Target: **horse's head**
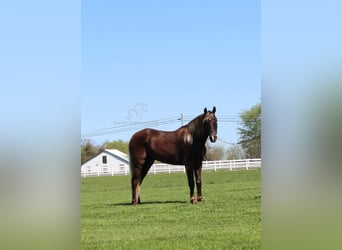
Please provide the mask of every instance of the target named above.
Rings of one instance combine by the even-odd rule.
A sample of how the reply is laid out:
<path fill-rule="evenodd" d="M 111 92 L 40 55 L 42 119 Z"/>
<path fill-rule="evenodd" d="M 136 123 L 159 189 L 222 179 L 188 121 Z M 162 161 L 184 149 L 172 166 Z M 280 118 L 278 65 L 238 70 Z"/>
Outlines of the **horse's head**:
<path fill-rule="evenodd" d="M 209 138 L 211 142 L 215 142 L 217 139 L 217 119 L 215 115 L 216 109 L 216 107 L 214 106 L 212 111 L 208 111 L 206 107 L 204 110 L 204 117 L 203 122 L 204 120 L 204 125 L 205 129 L 208 134 Z"/>

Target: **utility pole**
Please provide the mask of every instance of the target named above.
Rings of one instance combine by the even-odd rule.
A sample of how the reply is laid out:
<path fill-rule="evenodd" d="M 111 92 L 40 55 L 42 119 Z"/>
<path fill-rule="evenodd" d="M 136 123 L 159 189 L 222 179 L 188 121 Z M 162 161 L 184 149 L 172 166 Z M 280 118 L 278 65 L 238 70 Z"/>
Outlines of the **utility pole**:
<path fill-rule="evenodd" d="M 179 119 L 177 119 L 181 121 L 181 126 L 183 126 L 183 113 L 181 113 L 181 115 Z"/>

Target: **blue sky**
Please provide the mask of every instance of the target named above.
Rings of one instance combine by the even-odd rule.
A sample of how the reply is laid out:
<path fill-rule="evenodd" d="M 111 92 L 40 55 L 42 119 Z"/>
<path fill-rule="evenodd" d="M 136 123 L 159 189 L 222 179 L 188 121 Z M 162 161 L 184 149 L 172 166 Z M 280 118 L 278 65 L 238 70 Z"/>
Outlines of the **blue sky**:
<path fill-rule="evenodd" d="M 94 131 L 119 126 L 124 127 L 133 123 L 146 123 L 152 120 L 162 121 L 167 118 L 172 118 L 169 123 L 154 128 L 164 130 L 175 130 L 182 124 L 175 119 L 183 113 L 186 118 L 194 117 L 203 112 L 204 107 L 211 109 L 215 105 L 217 109 L 218 125 L 218 138 L 233 143 L 238 142 L 237 125 L 236 118 L 240 112 L 259 102 L 261 97 L 260 70 L 260 1 L 95 1 L 82 1 L 82 84 L 81 135 L 98 143 L 120 139 L 128 140 L 135 131 L 134 128 L 124 132 L 108 133 L 98 136 L 92 136 Z"/>

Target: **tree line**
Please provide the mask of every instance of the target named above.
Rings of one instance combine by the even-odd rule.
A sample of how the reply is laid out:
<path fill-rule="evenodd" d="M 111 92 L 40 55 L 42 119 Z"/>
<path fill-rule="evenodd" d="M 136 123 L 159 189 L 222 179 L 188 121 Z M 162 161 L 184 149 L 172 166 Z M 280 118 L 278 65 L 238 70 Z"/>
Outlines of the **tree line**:
<path fill-rule="evenodd" d="M 241 121 L 240 125 L 237 129 L 239 136 L 239 142 L 231 146 L 227 149 L 221 146 L 215 146 L 212 144 L 207 143 L 207 153 L 205 157 L 206 160 L 222 160 L 227 159 L 227 160 L 251 158 L 261 158 L 261 104 L 259 103 L 244 111 L 239 114 Z M 92 140 L 86 139 L 81 141 L 81 165 L 105 149 L 116 149 L 125 153 L 128 154 L 128 141 L 116 140 L 110 142 L 106 141 L 100 145 L 96 145 Z"/>

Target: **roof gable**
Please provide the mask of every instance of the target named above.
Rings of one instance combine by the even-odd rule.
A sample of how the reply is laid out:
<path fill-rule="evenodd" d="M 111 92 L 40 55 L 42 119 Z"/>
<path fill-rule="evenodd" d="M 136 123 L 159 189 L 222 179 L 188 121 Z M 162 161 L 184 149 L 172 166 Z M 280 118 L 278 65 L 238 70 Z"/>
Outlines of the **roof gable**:
<path fill-rule="evenodd" d="M 127 163 L 129 162 L 129 158 L 128 155 L 118 150 L 114 149 L 106 149 L 103 151 L 101 152 L 106 152 L 114 156 L 115 156 L 123 161 L 127 162 Z"/>

